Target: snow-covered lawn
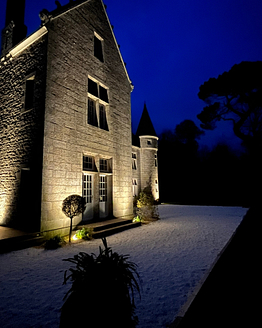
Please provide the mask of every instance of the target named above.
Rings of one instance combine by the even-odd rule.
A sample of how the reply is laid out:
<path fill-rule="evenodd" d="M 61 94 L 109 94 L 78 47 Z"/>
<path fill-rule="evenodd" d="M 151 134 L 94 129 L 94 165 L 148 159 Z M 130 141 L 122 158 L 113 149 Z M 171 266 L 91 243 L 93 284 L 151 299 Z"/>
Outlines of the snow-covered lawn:
<path fill-rule="evenodd" d="M 195 206 L 161 205 L 158 209 L 162 220 L 111 236 L 107 238 L 108 244 L 113 250 L 123 254 L 130 254 L 130 259 L 138 265 L 138 269 L 142 282 L 142 300 L 136 299 L 137 312 L 139 319 L 139 328 L 161 328 L 171 323 L 199 281 L 210 267 L 241 221 L 247 209 L 235 207 L 215 207 Z M 55 328 L 59 326 L 60 311 L 65 293 L 69 290 L 69 285 L 62 285 L 64 272 L 70 264 L 61 260 L 73 256 L 81 251 L 98 254 L 98 250 L 102 243 L 100 239 L 64 247 L 54 251 L 46 251 L 42 249 L 32 248 L 0 255 L 0 327 L 18 328 L 41 327 Z M 92 314 L 84 313 L 88 316 Z"/>

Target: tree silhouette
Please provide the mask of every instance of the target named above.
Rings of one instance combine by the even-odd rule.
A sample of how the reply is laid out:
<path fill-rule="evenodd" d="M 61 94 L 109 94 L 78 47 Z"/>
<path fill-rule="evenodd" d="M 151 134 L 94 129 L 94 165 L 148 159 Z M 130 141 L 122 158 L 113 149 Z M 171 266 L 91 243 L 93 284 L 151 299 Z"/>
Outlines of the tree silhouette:
<path fill-rule="evenodd" d="M 185 120 L 178 124 L 173 131 L 167 130 L 161 134 L 159 144 L 159 176 L 161 195 L 162 201 L 173 201 L 181 203 L 192 203 L 195 198 L 198 182 L 197 180 L 199 175 L 198 170 L 199 165 L 198 154 L 198 143 L 196 139 L 198 139 L 205 133 L 199 129 L 193 121 L 189 120 Z"/>
<path fill-rule="evenodd" d="M 212 130 L 216 127 L 217 122 L 223 120 L 232 122 L 235 135 L 241 139 L 249 154 L 250 164 L 252 170 L 250 173 L 253 184 L 252 190 L 254 202 L 258 202 L 261 198 L 260 186 L 262 182 L 262 176 L 261 172 L 262 158 L 260 154 L 262 145 L 262 60 L 255 62 L 243 62 L 234 66 L 227 72 L 225 72 L 217 78 L 211 78 L 201 86 L 198 95 L 200 99 L 204 100 L 207 105 L 197 117 L 200 119 L 202 128 Z"/>
<path fill-rule="evenodd" d="M 175 131 L 175 136 L 177 140 L 184 144 L 189 144 L 193 142 L 194 143 L 195 143 L 197 138 L 198 140 L 203 134 L 204 136 L 204 131 L 200 130 L 192 120 L 190 120 L 186 119 L 176 126 Z"/>
<path fill-rule="evenodd" d="M 71 243 L 72 225 L 72 218 L 84 212 L 85 207 L 85 203 L 84 198 L 78 195 L 71 195 L 64 199 L 64 200 L 62 204 L 62 210 L 65 215 L 70 218 L 70 226 L 69 239 L 69 243 Z"/>
<path fill-rule="evenodd" d="M 242 140 L 249 150 L 262 144 L 262 61 L 256 62 L 243 62 L 232 67 L 229 71 L 224 73 L 216 78 L 211 78 L 206 82 L 200 86 L 198 97 L 204 101 L 207 105 L 197 117 L 200 119 L 202 128 L 212 130 L 216 127 L 216 122 L 221 120 L 233 122 L 233 130 L 236 136 Z"/>

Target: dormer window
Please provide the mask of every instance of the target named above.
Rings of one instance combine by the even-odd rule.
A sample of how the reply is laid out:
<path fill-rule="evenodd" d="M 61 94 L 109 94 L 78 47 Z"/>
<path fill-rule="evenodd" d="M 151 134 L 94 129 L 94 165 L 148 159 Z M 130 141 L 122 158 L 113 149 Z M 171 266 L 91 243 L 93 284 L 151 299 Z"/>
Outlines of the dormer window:
<path fill-rule="evenodd" d="M 103 49 L 103 40 L 96 32 L 94 35 L 94 56 L 100 60 L 102 62 L 104 62 Z"/>

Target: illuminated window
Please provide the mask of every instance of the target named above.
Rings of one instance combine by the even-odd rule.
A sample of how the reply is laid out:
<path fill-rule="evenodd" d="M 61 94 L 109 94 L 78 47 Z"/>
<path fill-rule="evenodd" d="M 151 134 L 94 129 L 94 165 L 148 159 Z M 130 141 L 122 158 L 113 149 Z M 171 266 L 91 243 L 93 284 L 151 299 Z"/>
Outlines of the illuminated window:
<path fill-rule="evenodd" d="M 99 35 L 95 33 L 94 38 L 94 56 L 100 60 L 102 62 L 104 62 L 103 49 L 103 40 Z"/>
<path fill-rule="evenodd" d="M 132 168 L 133 170 L 137 170 L 137 157 L 136 153 L 132 153 Z"/>
<path fill-rule="evenodd" d="M 108 89 L 107 89 L 103 86 L 97 82 L 89 78 L 88 79 L 88 116 L 87 120 L 88 124 L 99 127 L 104 130 L 108 131 L 107 114 L 109 100 L 108 99 Z"/>
<path fill-rule="evenodd" d="M 86 171 L 90 171 L 94 170 L 94 158 L 90 156 L 83 156 L 83 170 Z"/>
<path fill-rule="evenodd" d="M 25 94 L 24 107 L 24 111 L 32 109 L 34 105 L 34 97 L 35 81 L 35 77 L 34 75 L 32 76 L 26 80 L 25 85 Z"/>

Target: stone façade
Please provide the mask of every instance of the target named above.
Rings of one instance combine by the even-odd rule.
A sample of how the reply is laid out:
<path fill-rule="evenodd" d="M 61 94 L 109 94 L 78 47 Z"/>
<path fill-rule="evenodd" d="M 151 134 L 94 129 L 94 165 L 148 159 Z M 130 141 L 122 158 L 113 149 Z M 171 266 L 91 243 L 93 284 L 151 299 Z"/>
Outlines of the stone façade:
<path fill-rule="evenodd" d="M 143 145 L 144 136 L 140 140 L 142 144 L 134 148 L 138 155 L 138 170 L 132 170 L 132 144 L 130 95 L 133 87 L 124 64 L 103 4 L 101 0 L 71 1 L 66 5 L 51 12 L 45 11 L 41 12 L 42 24 L 40 29 L 12 48 L 1 57 L 0 72 L 0 90 L 1 94 L 0 127 L 0 224 L 15 226 L 25 230 L 56 231 L 65 229 L 69 223 L 61 210 L 62 201 L 70 194 L 84 194 L 84 179 L 92 179 L 92 197 L 88 197 L 92 205 L 92 214 L 85 217 L 99 219 L 104 215 L 117 217 L 131 215 L 133 211 L 132 178 L 138 175 L 138 190 L 144 187 L 147 182 L 158 179 L 155 158 L 157 151 L 157 137 L 150 136 L 156 146 Z M 107 128 L 89 124 L 87 118 L 89 114 L 89 97 L 97 106 L 98 121 L 100 105 L 104 106 L 106 112 Z M 32 78 L 34 82 L 33 106 L 28 110 L 25 105 L 26 85 Z M 103 101 L 89 92 L 90 81 L 107 92 L 108 100 Z M 98 37 L 102 45 L 103 59 L 94 56 L 94 39 Z M 84 168 L 83 157 L 93 159 L 93 168 Z M 106 208 L 101 206 L 103 197 L 100 190 L 102 183 L 106 193 Z M 108 167 L 105 171 L 101 166 L 101 160 L 108 162 Z M 75 226 L 85 218 L 80 216 L 74 219 Z M 157 199 L 159 194 L 153 193 Z"/>

